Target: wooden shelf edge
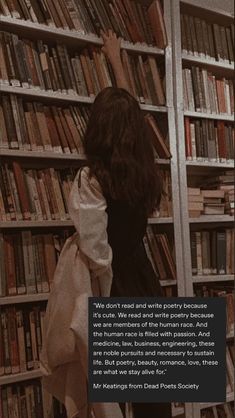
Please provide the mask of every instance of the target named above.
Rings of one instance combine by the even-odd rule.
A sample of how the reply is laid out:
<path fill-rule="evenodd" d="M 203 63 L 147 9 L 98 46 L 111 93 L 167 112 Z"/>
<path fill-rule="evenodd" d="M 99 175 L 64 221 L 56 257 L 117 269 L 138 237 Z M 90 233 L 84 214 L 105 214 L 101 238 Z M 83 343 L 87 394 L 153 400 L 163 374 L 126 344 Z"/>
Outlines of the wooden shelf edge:
<path fill-rule="evenodd" d="M 188 61 L 192 62 L 196 64 L 198 63 L 199 64 L 211 66 L 215 68 L 219 68 L 229 70 L 234 71 L 234 67 L 235 63 L 227 63 L 221 62 L 208 58 L 205 57 L 205 58 L 189 54 L 183 52 L 182 55 L 182 61 Z"/>
<path fill-rule="evenodd" d="M 7 157 L 28 158 L 48 159 L 65 160 L 73 160 L 84 161 L 85 159 L 85 155 L 79 154 L 66 154 L 58 153 L 51 151 L 52 152 L 47 151 L 43 151 L 39 152 L 35 151 L 27 151 L 19 149 L 6 149 L 0 148 L 0 157 Z"/>
<path fill-rule="evenodd" d="M 11 228 L 32 228 L 37 227 L 41 228 L 50 227 L 67 227 L 74 226 L 73 222 L 71 220 L 59 221 L 55 220 L 49 221 L 51 220 L 47 220 L 43 221 L 0 221 L 0 229 Z"/>
<path fill-rule="evenodd" d="M 68 102 L 86 104 L 92 104 L 94 101 L 94 97 L 81 96 L 75 93 L 74 94 L 70 94 L 44 90 L 34 88 L 12 87 L 14 86 L 4 84 L 0 82 L 0 92 L 2 93 L 15 94 L 19 95 L 32 97 L 50 100 Z M 152 112 L 161 112 L 168 113 L 168 106 L 157 106 L 149 104 L 145 104 L 139 103 L 142 110 Z"/>
<path fill-rule="evenodd" d="M 18 19 L 1 15 L 0 20 L 1 24 L 14 28 L 22 29 L 35 32 L 43 34 L 55 38 L 62 38 L 66 41 L 73 40 L 85 44 L 90 43 L 100 46 L 104 45 L 102 39 L 96 35 L 91 33 L 86 33 L 83 31 L 80 32 L 75 30 L 66 29 L 49 26 L 45 24 L 36 23 L 22 19 Z M 164 50 L 144 43 L 133 43 L 126 41 L 122 41 L 121 46 L 124 49 L 135 52 L 146 53 L 157 55 L 164 55 Z"/>
<path fill-rule="evenodd" d="M 197 118 L 202 118 L 220 120 L 229 121 L 233 122 L 234 120 L 234 115 L 222 114 L 205 113 L 201 112 L 191 111 L 185 110 L 184 112 L 184 116 L 192 117 Z"/>
<path fill-rule="evenodd" d="M 234 217 L 229 215 L 203 215 L 197 218 L 189 218 L 189 223 L 193 224 L 198 223 L 216 223 L 230 222 L 234 222 Z"/>
<path fill-rule="evenodd" d="M 219 281 L 233 281 L 234 279 L 234 275 L 232 274 L 220 275 L 216 275 L 217 274 L 213 275 L 193 275 L 192 278 L 193 283 L 199 283 Z"/>
<path fill-rule="evenodd" d="M 0 306 L 14 304 L 23 303 L 27 303 L 43 301 L 47 301 L 49 296 L 49 293 L 37 293 L 35 294 L 26 294 L 11 296 L 6 296 L 0 297 Z"/>
<path fill-rule="evenodd" d="M 0 386 L 8 384 L 10 384 L 27 380 L 34 379 L 42 377 L 42 373 L 39 368 L 35 370 L 29 371 L 22 373 L 8 375 L 4 375 L 0 377 Z"/>
<path fill-rule="evenodd" d="M 221 162 L 205 161 L 190 160 L 186 160 L 185 162 L 186 166 L 199 167 L 218 168 L 225 168 L 223 169 L 230 168 L 234 168 L 234 161 L 228 160 L 230 161 L 225 162 Z"/>

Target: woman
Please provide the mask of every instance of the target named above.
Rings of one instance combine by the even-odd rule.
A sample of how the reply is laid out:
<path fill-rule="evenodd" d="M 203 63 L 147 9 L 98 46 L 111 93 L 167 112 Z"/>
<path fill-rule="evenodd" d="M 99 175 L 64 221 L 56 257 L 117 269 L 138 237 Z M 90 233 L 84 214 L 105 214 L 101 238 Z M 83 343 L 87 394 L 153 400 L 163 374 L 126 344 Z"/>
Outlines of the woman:
<path fill-rule="evenodd" d="M 47 389 L 51 391 L 50 386 L 56 386 L 61 379 L 67 382 L 66 390 L 70 392 L 69 399 L 74 401 L 68 406 L 69 418 L 75 416 L 72 411 L 79 411 L 78 417 L 92 416 L 92 412 L 96 418 L 114 418 L 125 417 L 124 404 L 120 405 L 122 412 L 113 404 L 92 404 L 90 408 L 78 406 L 76 397 L 85 398 L 86 372 L 84 368 L 83 380 L 78 382 L 79 396 L 73 389 L 78 381 L 75 369 L 87 365 L 86 329 L 88 328 L 85 308 L 87 297 L 91 295 L 112 296 L 162 296 L 161 288 L 145 252 L 142 240 L 147 226 L 147 218 L 159 204 L 162 190 L 161 180 L 156 167 L 151 141 L 148 137 L 144 117 L 137 101 L 129 94 L 120 55 L 120 40 L 110 30 L 108 34 L 102 33 L 104 44 L 103 50 L 111 63 L 118 87 L 104 89 L 95 99 L 84 139 L 84 146 L 87 159 L 86 166 L 79 170 L 71 191 L 69 203 L 69 211 L 78 233 L 65 245 L 58 264 L 53 287 L 47 310 L 47 328 L 45 338 L 46 342 L 42 358 L 43 371 L 55 372 L 53 377 L 46 380 Z M 167 403 L 144 404 L 133 403 L 134 418 L 171 418 L 171 405 Z M 60 387 L 53 393 L 64 402 L 64 390 Z M 69 363 L 72 356 L 75 364 L 65 373 L 62 368 Z M 63 323 L 59 331 L 52 328 L 55 321 Z M 67 331 L 68 326 L 74 331 L 75 339 Z M 61 338 L 68 343 L 61 348 Z M 76 358 L 76 343 L 80 355 Z M 90 278 L 84 266 L 88 267 Z M 71 285 L 64 278 L 65 273 Z M 71 293 L 68 297 L 68 286 Z M 71 380 L 73 384 L 69 387 Z"/>

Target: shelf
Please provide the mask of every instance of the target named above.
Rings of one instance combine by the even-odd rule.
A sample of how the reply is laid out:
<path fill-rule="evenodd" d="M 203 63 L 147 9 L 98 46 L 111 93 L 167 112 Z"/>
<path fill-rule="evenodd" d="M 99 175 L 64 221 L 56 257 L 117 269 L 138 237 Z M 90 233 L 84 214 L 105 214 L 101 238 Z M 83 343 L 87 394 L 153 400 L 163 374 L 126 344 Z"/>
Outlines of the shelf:
<path fill-rule="evenodd" d="M 73 227 L 74 225 L 72 221 L 70 220 L 58 220 L 30 221 L 26 221 L 28 220 L 22 221 L 17 221 L 13 220 L 15 221 L 0 221 L 0 229 L 4 229 L 11 228 L 11 229 L 18 228 L 30 228 L 63 227 Z M 159 218 L 155 217 L 157 218 L 149 218 L 148 221 L 149 224 L 157 224 L 172 223 L 174 219 L 166 217 Z"/>
<path fill-rule="evenodd" d="M 159 218 L 157 217 L 151 217 L 153 218 L 148 218 L 148 224 L 162 224 L 173 223 L 173 218 L 171 217 L 163 217 Z"/>
<path fill-rule="evenodd" d="M 234 275 L 232 274 L 218 275 L 214 274 L 216 275 L 193 275 L 192 277 L 192 281 L 195 283 L 214 282 L 229 281 L 233 281 L 234 279 Z"/>
<path fill-rule="evenodd" d="M 190 111 L 186 110 L 185 112 L 184 110 L 184 116 L 192 117 L 197 118 L 201 118 L 212 119 L 228 121 L 234 122 L 234 115 L 222 114 L 215 114 L 202 112 Z"/>
<path fill-rule="evenodd" d="M 13 374 L 9 375 L 0 376 L 0 386 L 2 385 L 11 384 L 17 382 L 33 379 L 37 378 L 42 377 L 42 373 L 39 368 L 35 370 L 29 371 L 22 373 Z"/>
<path fill-rule="evenodd" d="M 42 301 L 47 301 L 49 296 L 49 293 L 39 293 L 35 294 L 27 294 L 12 296 L 0 297 L 0 306 L 5 305 L 22 303 L 26 303 Z"/>
<path fill-rule="evenodd" d="M 39 152 L 35 151 L 26 151 L 19 149 L 0 149 L 0 157 L 10 157 L 25 158 L 46 159 L 67 160 L 75 160 L 83 161 L 85 160 L 85 156 L 81 154 L 62 154 L 51 151 L 52 152 L 46 151 Z"/>
<path fill-rule="evenodd" d="M 22 158 L 46 159 L 61 160 L 86 161 L 85 155 L 81 154 L 66 154 L 58 153 L 51 151 L 52 152 L 44 151 L 39 152 L 35 151 L 27 151 L 19 149 L 0 149 L 0 157 Z M 164 159 L 156 158 L 154 161 L 160 165 L 167 165 L 171 164 L 169 159 Z"/>
<path fill-rule="evenodd" d="M 53 27 L 47 25 L 10 17 L 4 16 L 0 16 L 2 30 L 6 30 L 10 31 L 13 30 L 18 33 L 22 36 L 37 37 L 37 39 L 43 38 L 43 39 L 47 38 L 51 40 L 67 43 L 70 45 L 74 44 L 74 46 L 84 46 L 88 44 L 94 44 L 98 46 L 102 46 L 103 42 L 101 38 L 94 34 L 88 34 L 74 30 Z M 160 55 L 164 55 L 164 50 L 153 46 L 150 46 L 145 43 L 133 43 L 126 41 L 122 41 L 121 46 L 122 48 L 132 52 L 148 54 Z"/>
<path fill-rule="evenodd" d="M 234 222 L 234 217 L 226 214 L 227 215 L 201 215 L 200 217 L 196 218 L 189 218 L 189 221 L 191 224 L 196 223 L 215 223 Z"/>
<path fill-rule="evenodd" d="M 228 160 L 230 161 L 225 162 L 221 163 L 223 162 L 206 161 L 188 160 L 186 160 L 186 166 L 198 167 L 215 168 L 224 168 L 222 169 L 230 168 L 234 168 L 234 161 Z"/>
<path fill-rule="evenodd" d="M 76 92 L 72 94 L 57 92 L 44 90 L 33 88 L 14 87 L 9 85 L 5 85 L 0 83 L 0 93 L 17 94 L 37 99 L 39 98 L 49 100 L 78 103 L 87 104 L 92 104 L 94 101 L 94 97 L 79 96 Z M 154 112 L 163 112 L 167 113 L 168 110 L 166 106 L 158 106 L 146 104 L 140 104 L 140 108 L 145 111 Z"/>
<path fill-rule="evenodd" d="M 219 405 L 225 403 L 223 402 L 216 402 L 212 403 L 200 403 L 199 406 L 200 404 L 200 409 L 209 408 L 213 406 Z M 226 402 L 230 402 L 234 400 L 234 392 L 233 392 L 226 394 Z"/>
<path fill-rule="evenodd" d="M 160 284 L 162 287 L 167 286 L 177 285 L 177 281 L 172 279 L 169 279 L 165 280 L 159 280 Z"/>
<path fill-rule="evenodd" d="M 60 227 L 69 227 L 74 226 L 73 222 L 70 220 L 61 221 L 59 220 L 52 220 L 36 221 L 32 221 L 28 220 L 30 221 L 0 221 L 0 229 L 13 228 L 39 228 Z"/>
<path fill-rule="evenodd" d="M 186 53 L 182 53 L 182 60 L 185 61 L 189 61 L 196 64 L 200 64 L 226 70 L 231 70 L 233 73 L 234 71 L 234 63 L 230 63 L 220 62 L 216 61 L 211 58 L 204 58 L 197 56 L 191 55 Z"/>

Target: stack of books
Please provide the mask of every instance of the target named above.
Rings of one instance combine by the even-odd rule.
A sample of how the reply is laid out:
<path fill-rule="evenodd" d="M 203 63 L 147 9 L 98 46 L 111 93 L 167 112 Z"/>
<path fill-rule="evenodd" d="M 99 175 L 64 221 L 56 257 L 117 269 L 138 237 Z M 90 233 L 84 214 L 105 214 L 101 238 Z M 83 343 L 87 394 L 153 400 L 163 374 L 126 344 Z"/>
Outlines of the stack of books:
<path fill-rule="evenodd" d="M 218 192 L 224 193 L 224 197 L 225 213 L 227 214 L 234 215 L 234 176 L 232 171 L 231 170 L 227 170 L 225 171 L 219 175 L 215 176 L 211 176 L 203 182 L 202 188 L 209 187 L 215 194 L 216 190 Z"/>
<path fill-rule="evenodd" d="M 234 258 L 234 243 L 235 233 L 234 229 L 228 228 L 221 228 L 219 229 L 195 231 L 191 231 L 190 235 L 191 245 L 192 274 L 199 275 L 206 275 L 233 274 L 235 273 Z"/>
<path fill-rule="evenodd" d="M 208 215 L 221 215 L 225 213 L 225 204 L 224 199 L 225 195 L 223 190 L 208 190 L 204 189 L 206 190 L 201 190 L 201 194 L 203 198 L 203 214 Z"/>
<path fill-rule="evenodd" d="M 28 20 L 36 23 L 47 24 L 48 26 L 74 30 L 84 33 L 92 33 L 100 35 L 100 30 L 104 30 L 113 29 L 118 35 L 131 42 L 138 42 L 156 45 L 160 48 L 164 48 L 167 44 L 167 38 L 162 9 L 160 0 L 154 0 L 149 6 L 138 1 L 128 0 L 123 1 L 119 0 L 106 1 L 98 0 L 47 0 L 42 2 L 38 2 L 34 0 L 4 0 L 1 5 L 1 13 L 6 16 L 10 16 L 15 18 Z"/>
<path fill-rule="evenodd" d="M 201 194 L 200 188 L 196 188 L 188 187 L 188 203 L 189 217 L 199 217 L 203 212 L 203 197 Z"/>
<path fill-rule="evenodd" d="M 234 63 L 234 24 L 227 26 L 215 23 L 208 22 L 201 18 L 185 14 L 181 14 L 181 31 L 182 51 L 185 53 L 203 58 L 208 58 L 225 63 Z"/>
<path fill-rule="evenodd" d="M 29 230 L 24 230 L 19 232 L 0 234 L 0 251 L 4 261 L 1 263 L 0 280 L 0 297 L 27 294 L 44 293 L 50 291 L 54 273 L 59 255 L 66 240 L 70 234 L 68 230 L 63 230 L 58 233 L 33 233 Z"/>

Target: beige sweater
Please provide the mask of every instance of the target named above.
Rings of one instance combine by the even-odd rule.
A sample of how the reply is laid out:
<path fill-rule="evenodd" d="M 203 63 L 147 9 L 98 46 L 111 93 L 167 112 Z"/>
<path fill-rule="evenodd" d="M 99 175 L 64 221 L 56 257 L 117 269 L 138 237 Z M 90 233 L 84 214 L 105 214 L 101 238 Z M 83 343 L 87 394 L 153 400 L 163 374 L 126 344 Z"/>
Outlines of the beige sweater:
<path fill-rule="evenodd" d="M 113 403 L 100 403 L 88 404 L 87 394 L 88 364 L 88 296 L 109 296 L 112 282 L 112 251 L 107 239 L 107 222 L 106 203 L 98 183 L 94 178 L 88 179 L 88 168 L 82 168 L 80 187 L 79 188 L 79 171 L 76 177 L 69 197 L 69 212 L 77 231 L 73 236 L 66 241 L 59 259 L 55 273 L 54 280 L 46 311 L 44 332 L 44 341 L 40 359 L 41 361 L 40 367 L 44 375 L 43 380 L 44 388 L 63 403 L 66 408 L 68 418 L 123 418 L 119 404 Z"/>

